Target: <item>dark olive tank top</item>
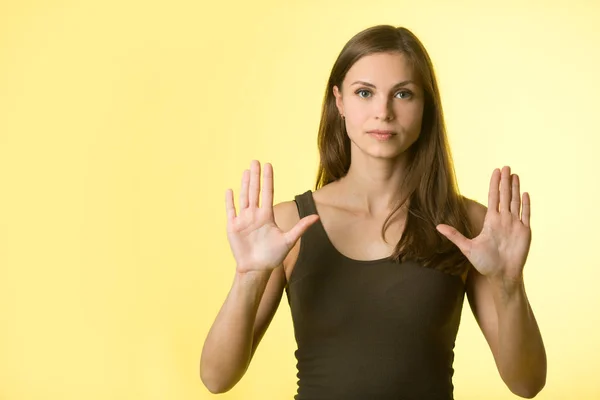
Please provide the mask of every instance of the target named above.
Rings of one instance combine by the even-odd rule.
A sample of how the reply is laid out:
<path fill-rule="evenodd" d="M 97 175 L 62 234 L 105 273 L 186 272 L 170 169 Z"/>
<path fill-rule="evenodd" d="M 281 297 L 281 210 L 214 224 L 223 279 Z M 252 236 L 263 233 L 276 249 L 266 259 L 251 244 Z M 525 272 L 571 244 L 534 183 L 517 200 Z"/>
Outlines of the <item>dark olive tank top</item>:
<path fill-rule="evenodd" d="M 298 400 L 453 400 L 453 351 L 461 315 L 465 289 L 461 278 L 435 269 L 422 267 L 412 262 L 397 263 L 391 258 L 367 261 L 352 260 L 338 252 L 332 244 L 319 220 L 306 231 L 301 240 L 299 254 L 286 288 L 286 293 L 291 310 L 297 347 L 295 354 L 297 361 L 298 390 L 294 398 Z M 317 212 L 311 190 L 295 197 L 300 218 Z"/>

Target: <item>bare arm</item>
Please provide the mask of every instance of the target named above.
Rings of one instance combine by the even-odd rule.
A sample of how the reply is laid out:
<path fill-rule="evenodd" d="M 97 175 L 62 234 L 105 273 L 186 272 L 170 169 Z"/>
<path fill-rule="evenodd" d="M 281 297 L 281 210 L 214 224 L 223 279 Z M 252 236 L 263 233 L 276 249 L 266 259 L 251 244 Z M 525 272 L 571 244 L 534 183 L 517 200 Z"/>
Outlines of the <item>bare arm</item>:
<path fill-rule="evenodd" d="M 487 208 L 476 202 L 468 200 L 467 205 L 470 220 L 477 236 L 469 240 L 455 229 L 445 224 L 438 225 L 438 230 L 459 247 L 472 264 L 467 283 L 467 295 L 475 317 L 491 349 L 501 377 L 512 392 L 522 397 L 531 398 L 538 394 L 545 385 L 547 369 L 546 353 L 540 332 L 524 288 L 523 271 L 529 250 L 531 240 L 530 217 L 530 198 L 528 193 L 524 193 L 521 200 L 519 177 L 510 173 L 510 168 L 506 166 L 501 170 L 495 169 L 491 177 Z"/>
<path fill-rule="evenodd" d="M 260 165 L 254 161 L 250 171 L 245 172 L 242 185 L 239 217 L 235 215 L 232 193 L 228 191 L 228 238 L 237 264 L 233 284 L 208 334 L 203 347 L 200 364 L 200 374 L 202 382 L 213 393 L 226 392 L 236 385 L 246 372 L 255 351 L 274 315 L 280 302 L 286 282 L 284 266 L 290 263 L 292 250 L 305 230 L 317 220 L 317 216 L 308 216 L 299 221 L 298 213 L 294 202 L 287 202 L 272 206 L 272 171 L 269 164 L 265 165 L 265 172 L 262 203 L 259 208 L 257 199 L 259 187 L 257 183 L 260 172 Z"/>
<path fill-rule="evenodd" d="M 470 270 L 467 285 L 467 294 L 472 311 L 489 345 L 495 360 L 500 375 L 507 386 L 513 393 L 526 398 L 532 398 L 544 387 L 546 378 L 546 354 L 540 331 L 532 309 L 527 298 L 523 280 L 514 285 L 507 286 L 500 281 L 488 278 L 474 269 Z M 486 211 L 484 206 L 478 203 L 471 205 L 473 218 L 478 233 L 481 229 Z"/>
<path fill-rule="evenodd" d="M 201 378 L 205 386 L 213 393 L 221 393 L 230 390 L 244 375 L 248 367 L 262 335 L 275 314 L 281 299 L 283 291 L 285 276 L 282 280 L 282 266 L 273 271 L 261 272 L 236 273 L 232 287 L 211 328 L 205 341 L 201 357 L 200 372 Z"/>

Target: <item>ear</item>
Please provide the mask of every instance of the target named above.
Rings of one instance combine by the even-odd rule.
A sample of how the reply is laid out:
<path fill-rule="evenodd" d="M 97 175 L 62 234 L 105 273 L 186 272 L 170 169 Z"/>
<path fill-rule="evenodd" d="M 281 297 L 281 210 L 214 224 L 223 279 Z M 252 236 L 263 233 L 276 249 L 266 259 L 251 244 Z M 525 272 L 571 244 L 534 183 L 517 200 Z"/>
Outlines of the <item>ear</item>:
<path fill-rule="evenodd" d="M 344 110 L 342 98 L 342 94 L 338 87 L 334 85 L 333 88 L 333 93 L 335 97 L 336 104 L 339 114 L 344 115 Z"/>

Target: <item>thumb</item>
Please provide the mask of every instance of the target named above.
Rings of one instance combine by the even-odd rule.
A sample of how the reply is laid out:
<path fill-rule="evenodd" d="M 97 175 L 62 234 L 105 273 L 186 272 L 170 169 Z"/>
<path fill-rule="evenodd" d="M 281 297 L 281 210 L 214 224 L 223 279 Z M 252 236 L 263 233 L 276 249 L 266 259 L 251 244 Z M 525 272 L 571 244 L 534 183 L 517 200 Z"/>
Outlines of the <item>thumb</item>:
<path fill-rule="evenodd" d="M 440 224 L 436 226 L 437 230 L 448 239 L 458 247 L 465 256 L 469 256 L 468 255 L 470 251 L 471 240 L 468 239 L 457 230 L 455 228 L 445 224 Z"/>
<path fill-rule="evenodd" d="M 301 236 L 305 233 L 307 229 L 319 219 L 319 216 L 316 214 L 312 214 L 303 218 L 289 231 L 285 233 L 285 237 L 287 242 L 290 246 L 293 246 Z"/>

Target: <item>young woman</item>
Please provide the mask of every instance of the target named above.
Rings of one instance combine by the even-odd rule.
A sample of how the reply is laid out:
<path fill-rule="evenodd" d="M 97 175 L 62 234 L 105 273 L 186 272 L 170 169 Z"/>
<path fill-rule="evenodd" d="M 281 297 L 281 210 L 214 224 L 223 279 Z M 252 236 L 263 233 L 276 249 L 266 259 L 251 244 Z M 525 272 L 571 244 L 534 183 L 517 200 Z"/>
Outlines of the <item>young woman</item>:
<path fill-rule="evenodd" d="M 226 192 L 227 228 L 229 242 L 237 265 L 233 285 L 205 341 L 200 366 L 202 381 L 213 394 L 230 390 L 243 376 L 285 292 L 290 305 L 297 344 L 298 391 L 295 399 L 453 399 L 453 351 L 465 294 L 492 352 L 501 377 L 512 392 L 522 397 L 533 398 L 546 384 L 546 357 L 543 342 L 524 288 L 523 271 L 531 240 L 529 194 L 520 194 L 519 178 L 506 167 L 492 171 L 487 208 L 459 194 L 455 181 L 438 88 L 430 58 L 420 41 L 408 29 L 384 25 L 362 30 L 346 44 L 335 63 L 327 85 L 318 138 L 321 159 L 316 188 L 273 207 L 273 169 L 265 163 L 260 185 L 261 167 L 257 160 L 243 174 L 237 214 L 231 189 Z"/>

